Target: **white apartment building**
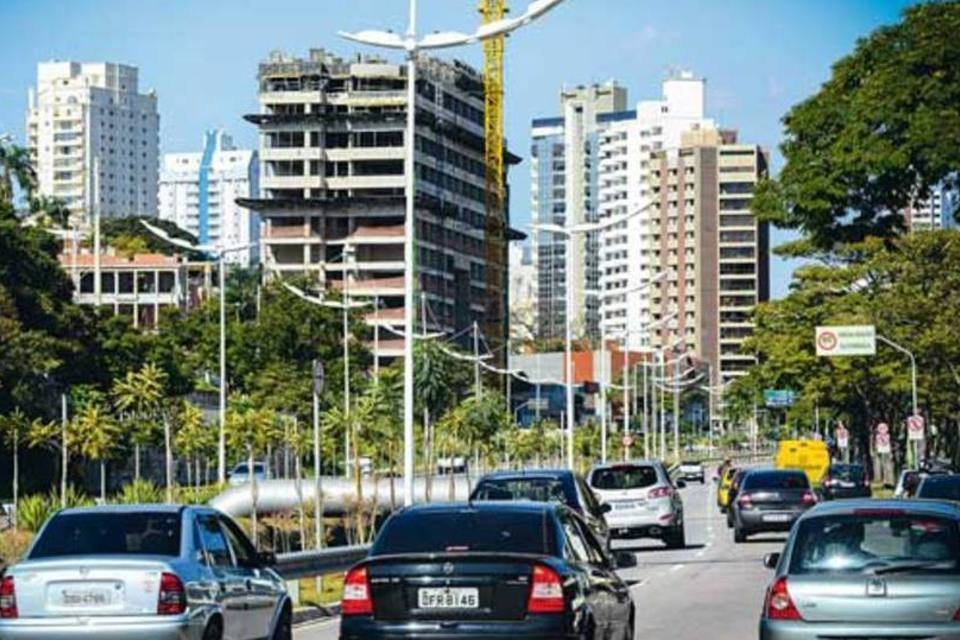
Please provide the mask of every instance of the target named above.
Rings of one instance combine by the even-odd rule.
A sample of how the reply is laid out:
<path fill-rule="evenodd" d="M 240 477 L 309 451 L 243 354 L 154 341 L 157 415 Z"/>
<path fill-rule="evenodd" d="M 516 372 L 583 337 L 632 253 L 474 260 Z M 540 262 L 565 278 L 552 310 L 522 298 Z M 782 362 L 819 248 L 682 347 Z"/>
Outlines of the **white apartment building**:
<path fill-rule="evenodd" d="M 178 226 L 196 236 L 201 244 L 233 246 L 251 244 L 259 243 L 259 219 L 256 214 L 236 203 L 237 198 L 253 198 L 259 194 L 257 152 L 250 150 L 236 149 L 231 137 L 222 130 L 212 130 L 205 133 L 202 152 L 166 153 L 162 159 L 159 186 L 159 218 L 173 222 Z M 258 245 L 247 250 L 229 253 L 226 258 L 228 262 L 238 265 L 248 266 L 259 262 Z"/>
<path fill-rule="evenodd" d="M 907 229 L 911 231 L 932 230 L 937 230 L 945 228 L 952 228 L 956 225 L 952 215 L 951 194 L 941 184 L 931 189 L 927 197 L 918 201 L 903 211 L 904 221 Z"/>
<path fill-rule="evenodd" d="M 509 285 L 510 317 L 510 337 L 514 340 L 530 340 L 536 337 L 537 317 L 537 276 L 536 267 L 533 261 L 532 249 L 529 244 L 512 243 L 509 247 Z"/>
<path fill-rule="evenodd" d="M 156 93 L 139 93 L 137 67 L 122 64 L 65 62 L 56 61 L 38 64 L 37 86 L 28 90 L 27 145 L 38 174 L 39 191 L 42 195 L 61 199 L 77 216 L 78 223 L 88 222 L 94 206 L 99 206 L 102 217 L 156 216 L 159 142 L 159 119 Z"/>

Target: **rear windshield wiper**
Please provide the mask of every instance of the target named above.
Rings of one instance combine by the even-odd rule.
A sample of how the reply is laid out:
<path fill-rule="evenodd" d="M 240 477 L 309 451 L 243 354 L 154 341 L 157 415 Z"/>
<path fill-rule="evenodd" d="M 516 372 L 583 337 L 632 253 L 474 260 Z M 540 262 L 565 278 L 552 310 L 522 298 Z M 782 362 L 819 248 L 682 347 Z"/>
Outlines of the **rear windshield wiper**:
<path fill-rule="evenodd" d="M 942 561 L 910 562 L 889 565 L 877 568 L 871 572 L 875 575 L 886 575 L 937 568 L 942 569 L 949 569 L 955 567 L 952 561 Z"/>

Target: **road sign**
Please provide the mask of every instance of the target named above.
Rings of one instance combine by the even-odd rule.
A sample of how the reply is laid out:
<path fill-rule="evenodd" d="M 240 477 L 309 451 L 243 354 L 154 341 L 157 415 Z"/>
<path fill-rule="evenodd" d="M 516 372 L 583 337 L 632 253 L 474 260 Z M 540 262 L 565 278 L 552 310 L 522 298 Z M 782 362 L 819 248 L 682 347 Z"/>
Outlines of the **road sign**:
<path fill-rule="evenodd" d="M 622 437 L 622 443 L 625 448 L 631 447 L 634 443 L 634 439 L 631 435 L 627 434 Z"/>
<path fill-rule="evenodd" d="M 849 432 L 841 423 L 836 430 L 836 439 L 838 448 L 842 449 L 846 449 L 849 444 Z"/>
<path fill-rule="evenodd" d="M 906 422 L 908 435 L 908 439 L 912 441 L 921 441 L 925 439 L 925 425 L 923 417 L 918 415 L 914 415 L 907 418 Z"/>
<path fill-rule="evenodd" d="M 773 408 L 781 408 L 790 407 L 794 404 L 796 396 L 795 392 L 791 390 L 781 390 L 769 389 L 764 391 L 765 406 Z"/>
<path fill-rule="evenodd" d="M 871 356 L 876 354 L 876 330 L 874 325 L 854 325 L 852 326 L 829 326 L 817 327 L 815 337 L 817 355 L 830 357 L 837 356 Z"/>
<path fill-rule="evenodd" d="M 891 443 L 889 430 L 889 426 L 885 423 L 881 423 L 875 426 L 875 445 L 876 453 L 881 454 L 887 454 L 891 453 Z"/>

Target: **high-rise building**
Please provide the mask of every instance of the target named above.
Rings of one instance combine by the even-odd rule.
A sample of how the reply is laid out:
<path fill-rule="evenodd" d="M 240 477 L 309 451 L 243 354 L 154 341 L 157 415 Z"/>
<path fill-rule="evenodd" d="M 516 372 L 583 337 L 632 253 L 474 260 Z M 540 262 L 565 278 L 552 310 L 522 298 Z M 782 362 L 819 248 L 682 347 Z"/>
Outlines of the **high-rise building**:
<path fill-rule="evenodd" d="M 954 224 L 950 209 L 950 192 L 940 184 L 931 189 L 927 197 L 920 199 L 911 206 L 903 210 L 904 222 L 908 230 L 912 231 L 931 230 L 936 230 L 944 228 L 952 228 Z"/>
<path fill-rule="evenodd" d="M 137 68 L 123 64 L 63 62 L 44 62 L 38 65 L 37 86 L 28 92 L 27 145 L 38 176 L 40 194 L 63 201 L 78 217 L 78 222 L 87 222 L 94 206 L 99 206 L 102 217 L 153 216 L 157 214 L 157 186 L 159 143 L 159 118 L 155 92 L 139 93 Z"/>
<path fill-rule="evenodd" d="M 635 117 L 626 110 L 626 90 L 613 82 L 561 91 L 560 103 L 562 116 L 534 119 L 532 124 L 531 177 L 531 207 L 534 223 L 570 226 L 597 221 L 599 205 L 599 166 L 601 133 L 619 120 Z M 576 234 L 571 237 L 546 231 L 536 231 L 533 240 L 538 279 L 538 331 L 541 337 L 562 337 L 565 333 L 567 296 L 571 296 L 570 307 L 575 315 L 571 320 L 576 335 L 596 335 L 599 319 L 599 299 L 587 292 L 598 290 L 600 277 L 597 234 Z M 567 291 L 567 270 L 570 270 L 571 291 Z"/>
<path fill-rule="evenodd" d="M 367 299 L 380 308 L 369 312 L 368 321 L 385 327 L 377 347 L 381 357 L 399 353 L 403 343 L 389 330 L 401 327 L 408 312 L 425 318 L 431 330 L 460 331 L 477 324 L 507 326 L 507 307 L 501 304 L 502 318 L 487 318 L 490 296 L 503 296 L 505 291 L 490 291 L 485 265 L 488 254 L 485 212 L 484 107 L 482 76 L 469 66 L 421 57 L 418 71 L 416 153 L 416 210 L 418 290 L 423 304 L 412 310 L 404 308 L 405 140 L 407 100 L 405 67 L 376 57 L 339 58 L 322 50 L 312 50 L 306 59 L 275 53 L 259 67 L 259 113 L 245 117 L 260 128 L 261 196 L 240 202 L 258 211 L 263 221 L 261 262 L 268 276 L 310 275 L 318 285 Z M 502 346 L 495 335 L 485 336 L 492 351 Z M 519 160 L 508 153 L 508 165 Z"/>
<path fill-rule="evenodd" d="M 510 337 L 515 340 L 530 340 L 536 337 L 537 331 L 537 274 L 532 254 L 532 247 L 526 243 L 522 244 L 517 243 L 510 245 L 509 254 L 509 289 L 510 311 Z"/>
<path fill-rule="evenodd" d="M 236 149 L 230 136 L 219 129 L 205 132 L 202 152 L 164 154 L 162 160 L 159 184 L 159 218 L 173 222 L 196 236 L 201 244 L 233 246 L 258 243 L 259 238 L 259 220 L 257 215 L 236 203 L 237 198 L 257 197 L 259 188 L 258 181 L 259 169 L 256 151 Z M 254 246 L 247 250 L 226 254 L 226 260 L 235 264 L 246 265 L 255 264 L 259 259 L 258 247 Z"/>

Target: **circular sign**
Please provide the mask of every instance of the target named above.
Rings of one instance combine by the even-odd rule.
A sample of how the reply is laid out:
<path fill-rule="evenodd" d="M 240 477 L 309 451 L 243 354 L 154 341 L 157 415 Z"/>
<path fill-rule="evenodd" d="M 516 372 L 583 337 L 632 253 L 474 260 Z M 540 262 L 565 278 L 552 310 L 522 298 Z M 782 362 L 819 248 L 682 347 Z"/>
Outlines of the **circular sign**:
<path fill-rule="evenodd" d="M 889 435 L 889 426 L 885 423 L 879 423 L 876 427 L 876 431 L 877 435 Z"/>
<path fill-rule="evenodd" d="M 821 350 L 826 351 L 833 351 L 837 346 L 838 342 L 838 338 L 836 333 L 832 331 L 824 331 L 817 337 L 817 343 Z"/>
<path fill-rule="evenodd" d="M 634 443 L 634 439 L 631 435 L 627 434 L 628 435 L 624 435 L 622 439 L 622 443 L 624 447 L 631 447 Z"/>

